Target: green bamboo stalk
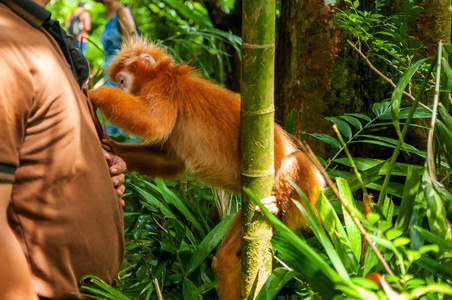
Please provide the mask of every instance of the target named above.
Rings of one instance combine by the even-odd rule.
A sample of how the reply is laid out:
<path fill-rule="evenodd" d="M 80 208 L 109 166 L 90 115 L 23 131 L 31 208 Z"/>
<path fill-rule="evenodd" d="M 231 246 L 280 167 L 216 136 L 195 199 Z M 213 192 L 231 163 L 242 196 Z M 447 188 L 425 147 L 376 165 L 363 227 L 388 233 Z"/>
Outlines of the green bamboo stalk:
<path fill-rule="evenodd" d="M 242 86 L 241 125 L 241 173 L 242 187 L 248 188 L 260 199 L 270 196 L 272 190 L 274 175 L 274 105 L 273 101 L 274 89 L 275 20 L 275 0 L 244 0 L 242 6 Z M 242 193 L 242 299 L 254 298 L 271 273 L 272 267 L 271 243 L 272 227 L 262 214 L 256 211 L 255 206 L 245 193 Z"/>

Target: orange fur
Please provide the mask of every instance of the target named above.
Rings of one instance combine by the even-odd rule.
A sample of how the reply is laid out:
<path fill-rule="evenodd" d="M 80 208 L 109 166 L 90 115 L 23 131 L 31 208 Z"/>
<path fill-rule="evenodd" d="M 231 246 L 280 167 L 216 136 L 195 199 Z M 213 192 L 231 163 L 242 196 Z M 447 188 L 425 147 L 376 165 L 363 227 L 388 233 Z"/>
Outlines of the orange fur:
<path fill-rule="evenodd" d="M 179 174 L 184 170 L 194 175 L 208 184 L 234 192 L 240 192 L 240 99 L 232 92 L 199 77 L 195 74 L 193 68 L 185 64 L 175 64 L 162 48 L 136 40 L 133 44 L 124 46 L 112 62 L 109 71 L 110 78 L 117 83 L 121 89 L 105 87 L 90 91 L 89 95 L 93 102 L 114 124 L 132 134 L 141 137 L 146 141 L 146 145 L 126 146 L 133 147 L 133 155 L 128 154 L 130 150 L 119 144 L 112 145 L 119 155 L 124 156 L 129 167 L 152 176 L 168 177 Z M 273 192 L 280 208 L 279 217 L 292 229 L 305 225 L 305 220 L 291 199 L 300 199 L 290 182 L 289 178 L 297 184 L 313 204 L 317 201 L 316 188 L 323 185 L 320 175 L 304 153 L 298 150 L 282 128 L 275 124 L 275 181 Z M 238 254 L 240 250 L 240 214 L 238 214 L 217 253 L 215 265 L 221 298 L 231 300 L 240 299 L 240 262 Z"/>

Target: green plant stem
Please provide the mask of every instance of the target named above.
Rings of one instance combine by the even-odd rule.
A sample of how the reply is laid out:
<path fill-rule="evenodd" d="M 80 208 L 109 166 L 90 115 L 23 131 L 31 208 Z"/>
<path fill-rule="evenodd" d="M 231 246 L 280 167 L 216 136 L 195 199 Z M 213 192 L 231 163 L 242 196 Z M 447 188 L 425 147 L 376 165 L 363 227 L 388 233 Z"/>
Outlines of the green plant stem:
<path fill-rule="evenodd" d="M 373 203 L 370 200 L 370 198 L 361 176 L 361 175 L 358 170 L 347 147 L 336 125 L 333 125 L 333 128 L 347 156 L 355 174 L 358 180 L 362 187 L 366 200 L 371 208 L 373 207 Z"/>
<path fill-rule="evenodd" d="M 325 170 L 315 155 L 307 144 L 305 142 L 301 143 L 298 143 L 300 147 L 306 154 L 318 169 L 329 185 L 341 203 L 346 209 L 349 214 L 352 218 L 355 223 L 368 244 L 371 248 L 381 263 L 388 274 L 393 275 L 394 274 L 387 263 L 379 250 L 378 250 L 362 225 L 359 219 L 355 214 L 355 210 L 351 208 L 349 204 L 343 199 L 336 186 L 330 178 Z M 396 283 L 400 286 L 399 282 Z"/>
<path fill-rule="evenodd" d="M 436 78 L 435 91 L 433 103 L 433 109 L 431 121 L 431 127 L 429 131 L 428 137 L 427 150 L 427 163 L 429 174 L 432 179 L 437 180 L 435 165 L 434 159 L 433 144 L 433 139 L 436 120 L 437 110 L 439 99 L 440 80 L 441 74 L 442 47 L 442 42 L 440 41 L 438 45 L 437 73 Z"/>
<path fill-rule="evenodd" d="M 415 111 L 419 103 L 419 101 L 427 83 L 435 64 L 432 63 L 429 68 L 420 88 L 417 93 L 414 101 L 412 105 L 404 126 L 403 127 L 401 135 L 403 135 L 399 139 L 389 163 L 387 171 L 381 190 L 378 200 L 378 205 L 382 204 L 391 175 L 392 170 L 395 164 L 403 142 L 403 138 L 405 137 L 409 127 Z"/>
<path fill-rule="evenodd" d="M 377 117 L 373 119 L 359 130 L 346 142 L 349 143 L 356 137 L 359 136 L 361 132 L 362 132 L 375 121 L 379 118 Z M 335 155 L 331 158 L 330 162 L 326 165 L 325 169 L 328 169 L 331 164 L 338 156 L 344 149 L 344 146 L 342 146 Z"/>

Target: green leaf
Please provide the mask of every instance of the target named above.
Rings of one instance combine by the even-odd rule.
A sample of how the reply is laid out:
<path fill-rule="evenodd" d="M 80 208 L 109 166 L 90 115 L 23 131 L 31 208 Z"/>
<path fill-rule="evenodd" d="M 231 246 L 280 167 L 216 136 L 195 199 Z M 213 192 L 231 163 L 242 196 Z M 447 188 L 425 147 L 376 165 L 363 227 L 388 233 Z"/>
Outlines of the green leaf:
<path fill-rule="evenodd" d="M 399 112 L 403 93 L 411 79 L 411 78 L 418 69 L 428 58 L 420 60 L 413 64 L 407 69 L 399 80 L 395 88 L 391 98 L 391 109 L 392 119 L 394 123 L 395 128 L 400 140 L 403 140 L 402 134 L 400 129 L 399 118 Z"/>
<path fill-rule="evenodd" d="M 343 208 L 344 220 L 347 233 L 351 248 L 354 254 L 357 261 L 360 259 L 362 243 L 361 242 L 361 233 L 352 218 L 344 207 Z M 356 209 L 356 205 L 352 194 L 349 186 L 346 180 L 342 178 L 336 178 L 336 182 L 339 192 L 346 203 L 351 207 Z"/>
<path fill-rule="evenodd" d="M 192 281 L 187 278 L 185 278 L 183 282 L 183 289 L 182 287 L 183 296 L 184 300 L 199 300 L 203 299 L 196 286 Z"/>
<path fill-rule="evenodd" d="M 165 204 L 158 200 L 155 196 L 139 187 L 133 184 L 130 184 L 131 188 L 138 193 L 138 194 L 143 199 L 139 202 L 148 209 L 153 212 L 162 211 L 164 215 L 170 217 L 175 218 L 174 214 L 171 211 Z M 145 182 L 150 186 L 152 185 L 146 181 L 142 181 Z M 156 190 L 156 188 L 154 185 L 153 189 Z"/>
<path fill-rule="evenodd" d="M 191 274 L 205 259 L 211 252 L 219 243 L 228 229 L 233 217 L 231 214 L 222 220 L 219 224 L 212 229 L 198 246 L 195 252 L 191 258 L 188 264 L 186 272 L 187 272 L 187 275 Z"/>
<path fill-rule="evenodd" d="M 84 282 L 86 279 L 90 279 L 94 285 L 95 285 L 99 288 L 97 288 L 83 284 L 82 285 L 82 289 L 97 293 L 98 294 L 103 296 L 107 299 L 124 300 L 130 300 L 130 298 L 129 298 L 109 285 L 99 278 L 91 275 L 87 275 L 80 278 L 80 282 Z"/>
<path fill-rule="evenodd" d="M 410 245 L 410 249 L 415 250 L 419 249 L 424 243 L 424 239 L 415 229 L 416 226 L 421 226 L 425 215 L 425 203 L 423 193 L 419 192 L 416 196 L 413 210 L 410 222 L 410 233 L 409 235 L 411 239 Z"/>
<path fill-rule="evenodd" d="M 414 226 L 414 229 L 424 238 L 431 243 L 434 244 L 438 245 L 443 251 L 452 251 L 452 242 L 446 240 L 425 229 L 418 226 Z"/>
<path fill-rule="evenodd" d="M 401 203 L 400 205 L 399 214 L 397 217 L 394 227 L 397 229 L 402 228 L 406 231 L 408 230 L 413 210 L 415 203 L 416 196 L 418 193 L 421 182 L 419 174 L 415 172 L 413 166 L 409 165 L 407 172 L 407 177 Z"/>
<path fill-rule="evenodd" d="M 344 115 L 351 116 L 352 116 L 366 120 L 368 122 L 372 121 L 371 120 L 368 116 L 363 114 L 357 113 L 348 113 Z"/>
<path fill-rule="evenodd" d="M 271 300 L 275 298 L 278 293 L 286 284 L 290 280 L 294 277 L 298 275 L 298 272 L 290 271 L 284 268 L 275 268 L 272 273 L 263 286 L 260 291 L 255 300 Z"/>
<path fill-rule="evenodd" d="M 388 112 L 390 108 L 390 104 L 392 104 L 388 101 L 383 101 L 385 102 L 376 103 L 373 105 L 372 110 L 374 114 L 375 114 L 377 118 L 384 114 L 384 113 Z"/>
<path fill-rule="evenodd" d="M 200 223 L 197 219 L 185 204 L 169 189 L 168 188 L 162 179 L 156 178 L 155 177 L 155 181 L 159 189 L 159 191 L 162 195 L 165 200 L 168 204 L 174 205 L 178 211 L 182 213 L 189 222 L 199 230 L 203 232 L 204 232 L 204 228 L 202 227 Z"/>
<path fill-rule="evenodd" d="M 309 135 L 314 137 L 336 148 L 341 149 L 342 146 L 341 145 L 339 141 L 333 137 L 329 135 L 323 134 L 319 134 L 315 133 L 313 134 L 311 133 L 307 135 Z"/>
<path fill-rule="evenodd" d="M 420 266 L 426 270 L 427 271 L 446 280 L 451 280 L 452 278 L 452 269 L 450 269 L 450 267 L 444 265 L 432 259 L 428 256 L 426 255 L 422 255 L 420 259 L 414 261 L 414 263 Z"/>
<path fill-rule="evenodd" d="M 290 113 L 287 115 L 285 125 L 285 131 L 292 135 L 293 131 L 293 122 L 295 109 L 292 109 Z"/>
<path fill-rule="evenodd" d="M 330 203 L 322 193 L 319 198 L 316 204 L 317 211 L 319 215 L 322 222 L 323 226 L 327 231 L 334 245 L 339 256 L 343 262 L 349 273 L 353 273 L 357 271 L 358 266 L 358 261 L 353 252 L 347 235 L 336 213 Z"/>
<path fill-rule="evenodd" d="M 427 206 L 426 207 L 426 214 L 429 225 L 430 231 L 434 234 L 444 239 L 450 238 L 450 232 L 448 232 L 448 227 L 446 219 L 446 215 L 444 207 L 441 200 L 440 196 L 433 187 L 431 180 L 428 173 L 428 171 L 426 168 L 422 181 L 422 185 Z"/>
<path fill-rule="evenodd" d="M 327 117 L 326 119 L 334 123 L 337 127 L 341 134 L 345 136 L 346 140 L 347 141 L 351 139 L 352 135 L 352 131 L 350 127 L 347 123 L 340 119 L 335 117 Z"/>
<path fill-rule="evenodd" d="M 356 118 L 353 117 L 349 115 L 343 115 L 345 116 L 340 116 L 338 117 L 348 122 L 358 129 L 362 129 L 362 125 L 360 121 Z"/>

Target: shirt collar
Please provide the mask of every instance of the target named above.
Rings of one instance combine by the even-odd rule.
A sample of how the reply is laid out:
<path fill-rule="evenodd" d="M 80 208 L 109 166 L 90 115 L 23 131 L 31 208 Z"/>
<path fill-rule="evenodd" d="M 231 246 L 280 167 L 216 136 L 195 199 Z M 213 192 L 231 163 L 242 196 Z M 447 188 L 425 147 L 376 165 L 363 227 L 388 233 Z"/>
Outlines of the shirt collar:
<path fill-rule="evenodd" d="M 38 27 L 42 26 L 46 21 L 50 19 L 51 13 L 41 6 L 29 0 L 0 0 L 0 2 L 5 4 L 18 15 L 33 26 Z"/>

